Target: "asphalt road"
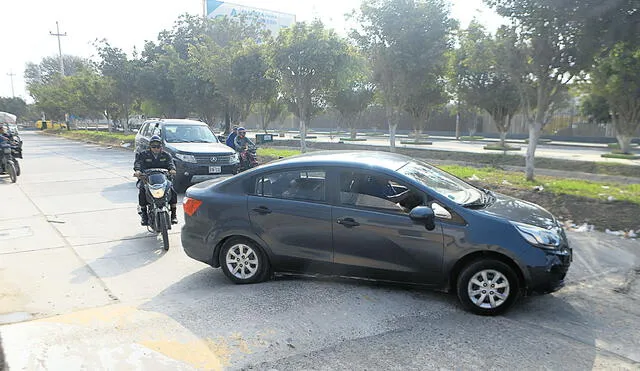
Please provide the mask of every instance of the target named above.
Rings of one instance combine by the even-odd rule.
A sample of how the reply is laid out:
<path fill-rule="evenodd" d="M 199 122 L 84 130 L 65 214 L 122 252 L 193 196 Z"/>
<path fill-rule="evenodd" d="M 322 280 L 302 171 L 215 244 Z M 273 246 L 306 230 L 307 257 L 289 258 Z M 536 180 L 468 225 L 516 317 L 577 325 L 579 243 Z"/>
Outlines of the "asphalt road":
<path fill-rule="evenodd" d="M 23 174 L 14 185 L 4 175 L 0 177 L 0 331 L 11 370 L 155 370 L 232 369 L 284 370 L 535 369 L 640 369 L 640 287 L 635 277 L 640 273 L 640 243 L 594 232 L 568 233 L 576 255 L 569 273 L 569 285 L 555 294 L 522 300 L 512 311 L 498 318 L 479 317 L 462 311 L 454 296 L 406 287 L 333 279 L 283 277 L 259 285 L 233 286 L 220 271 L 188 259 L 180 246 L 179 229 L 172 231 L 170 252 L 163 253 L 158 239 L 139 226 L 131 153 L 25 132 Z"/>

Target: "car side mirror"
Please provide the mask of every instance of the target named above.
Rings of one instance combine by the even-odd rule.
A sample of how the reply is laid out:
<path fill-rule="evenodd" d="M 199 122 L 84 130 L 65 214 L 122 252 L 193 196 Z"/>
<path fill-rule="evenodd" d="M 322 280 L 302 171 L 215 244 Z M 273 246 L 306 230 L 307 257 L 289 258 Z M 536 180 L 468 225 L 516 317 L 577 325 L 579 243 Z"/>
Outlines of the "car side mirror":
<path fill-rule="evenodd" d="M 434 210 L 426 206 L 417 206 L 411 210 L 409 216 L 412 220 L 416 222 L 423 223 L 427 230 L 435 230 L 435 215 Z"/>
<path fill-rule="evenodd" d="M 217 137 L 219 141 L 219 142 L 224 143 L 225 143 L 226 139 L 227 138 L 223 135 L 218 135 Z"/>

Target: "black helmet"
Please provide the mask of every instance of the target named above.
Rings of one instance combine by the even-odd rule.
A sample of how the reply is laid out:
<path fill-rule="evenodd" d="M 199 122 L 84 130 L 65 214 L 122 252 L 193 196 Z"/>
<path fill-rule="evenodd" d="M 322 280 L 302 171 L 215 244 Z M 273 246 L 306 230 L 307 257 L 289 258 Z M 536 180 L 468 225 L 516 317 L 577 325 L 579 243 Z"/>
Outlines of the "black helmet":
<path fill-rule="evenodd" d="M 150 145 L 155 142 L 156 142 L 161 145 L 162 145 L 162 141 L 161 137 L 157 135 L 153 135 L 150 139 L 149 143 Z"/>

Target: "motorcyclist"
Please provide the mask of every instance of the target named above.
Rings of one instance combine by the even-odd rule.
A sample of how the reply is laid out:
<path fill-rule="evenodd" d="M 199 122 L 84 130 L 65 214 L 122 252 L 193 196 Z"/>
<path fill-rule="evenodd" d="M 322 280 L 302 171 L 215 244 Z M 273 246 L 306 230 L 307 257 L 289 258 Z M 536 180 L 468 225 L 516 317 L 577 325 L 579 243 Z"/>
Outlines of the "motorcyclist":
<path fill-rule="evenodd" d="M 253 148 L 256 146 L 255 145 L 250 139 L 246 137 L 246 131 L 244 127 L 239 127 L 238 130 L 238 134 L 234 141 L 234 147 L 237 152 L 242 152 L 246 150 L 247 149 Z"/>
<path fill-rule="evenodd" d="M 171 175 L 176 175 L 176 168 L 172 156 L 167 152 L 163 150 L 163 142 L 159 135 L 155 135 L 150 138 L 150 149 L 137 153 L 134 164 L 134 176 L 140 178 L 144 170 L 155 168 L 160 168 L 167 169 Z M 139 201 L 141 220 L 141 225 L 145 226 L 148 225 L 148 215 L 146 207 L 148 203 L 145 192 L 145 187 L 139 183 Z M 177 224 L 177 193 L 171 188 L 170 204 L 171 216 L 171 224 Z"/>
<path fill-rule="evenodd" d="M 238 126 L 233 126 L 233 130 L 232 133 L 230 133 L 225 143 L 228 147 L 236 149 L 235 148 L 235 142 L 234 142 L 238 132 Z"/>
<path fill-rule="evenodd" d="M 11 143 L 14 139 L 11 133 L 6 131 L 5 130 L 5 126 L 2 124 L 0 124 L 0 143 L 5 143 L 3 142 Z"/>
<path fill-rule="evenodd" d="M 254 149 L 255 145 L 250 139 L 246 137 L 246 131 L 244 127 L 238 127 L 238 135 L 234 141 L 234 147 L 236 151 L 240 154 L 241 165 L 246 164 L 248 160 L 246 151 L 249 149 Z"/>

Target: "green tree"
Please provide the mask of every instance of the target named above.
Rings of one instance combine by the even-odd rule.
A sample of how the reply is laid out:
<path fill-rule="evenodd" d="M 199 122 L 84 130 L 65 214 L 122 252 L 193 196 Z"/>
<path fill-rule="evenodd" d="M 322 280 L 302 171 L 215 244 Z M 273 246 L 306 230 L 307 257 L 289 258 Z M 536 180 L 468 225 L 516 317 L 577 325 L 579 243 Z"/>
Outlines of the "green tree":
<path fill-rule="evenodd" d="M 0 111 L 7 112 L 16 115 L 16 120 L 22 120 L 23 116 L 27 114 L 27 110 L 28 108 L 26 102 L 22 98 L 18 97 L 0 97 Z"/>
<path fill-rule="evenodd" d="M 50 56 L 48 57 L 44 57 L 40 63 L 27 63 L 25 69 L 24 75 L 27 86 L 28 87 L 33 84 L 47 84 L 60 75 L 59 57 Z M 91 62 L 81 57 L 69 55 L 63 55 L 63 60 L 65 76 L 71 76 L 77 73 L 77 72 L 90 66 Z"/>
<path fill-rule="evenodd" d="M 119 106 L 118 110 L 121 115 L 120 120 L 125 131 L 129 131 L 129 119 L 136 104 L 139 98 L 139 92 L 138 83 L 141 69 L 139 59 L 138 61 L 135 54 L 131 60 L 122 49 L 111 46 L 106 40 L 102 40 L 96 47 L 101 60 L 98 64 L 101 74 L 106 77 L 110 78 L 113 82 L 113 102 Z"/>
<path fill-rule="evenodd" d="M 352 36 L 372 64 L 373 79 L 379 91 L 384 103 L 387 122 L 389 129 L 391 151 L 395 151 L 395 136 L 401 112 L 409 107 L 419 120 L 423 121 L 426 116 L 425 110 L 420 106 L 434 107 L 441 101 L 441 95 L 434 86 L 443 86 L 439 82 L 444 73 L 446 62 L 446 52 L 451 46 L 451 34 L 457 23 L 451 18 L 445 2 L 440 0 L 364 0 L 358 13 L 361 29 L 352 31 Z"/>
<path fill-rule="evenodd" d="M 525 170 L 526 180 L 533 180 L 535 168 L 535 152 L 542 130 L 550 120 L 554 111 L 567 91 L 567 85 L 590 64 L 599 45 L 597 39 L 586 37 L 587 9 L 580 6 L 569 6 L 563 1 L 555 3 L 548 0 L 484 0 L 496 9 L 499 14 L 512 19 L 514 26 L 501 28 L 499 36 L 504 40 L 505 58 L 514 82 L 518 85 L 523 111 L 529 127 L 529 142 L 526 155 Z"/>
<path fill-rule="evenodd" d="M 298 23 L 287 29 L 282 30 L 275 41 L 272 56 L 272 65 L 281 90 L 291 104 L 300 120 L 301 151 L 306 151 L 306 134 L 307 126 L 314 114 L 326 106 L 330 95 L 337 85 L 337 76 L 346 62 L 348 55 L 347 44 L 331 30 L 327 30 L 321 22 L 317 20 L 310 24 L 304 23 Z"/>
<path fill-rule="evenodd" d="M 592 71 L 592 81 L 593 93 L 604 98 L 610 109 L 612 121 L 616 132 L 616 137 L 623 153 L 630 153 L 631 141 L 638 133 L 640 129 L 640 48 L 638 44 L 624 43 L 618 43 L 605 55 L 596 59 L 595 67 Z"/>
<path fill-rule="evenodd" d="M 365 111 L 373 102 L 374 92 L 373 86 L 366 84 L 360 84 L 354 83 L 352 86 L 341 89 L 332 97 L 332 105 L 337 110 L 340 115 L 339 123 L 339 127 L 349 127 L 351 139 L 355 139 L 357 134 L 357 128 L 361 122 L 362 116 Z"/>
<path fill-rule="evenodd" d="M 500 134 L 500 146 L 505 147 L 505 139 L 511 125 L 512 118 L 520 106 L 520 97 L 517 86 L 512 78 L 501 54 L 502 40 L 495 38 L 486 32 L 483 26 L 474 20 L 467 29 L 461 32 L 460 47 L 455 51 L 453 61 L 453 70 L 456 81 L 456 85 L 460 98 L 470 104 L 486 111 L 490 114 Z"/>

